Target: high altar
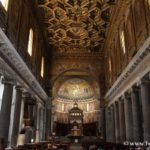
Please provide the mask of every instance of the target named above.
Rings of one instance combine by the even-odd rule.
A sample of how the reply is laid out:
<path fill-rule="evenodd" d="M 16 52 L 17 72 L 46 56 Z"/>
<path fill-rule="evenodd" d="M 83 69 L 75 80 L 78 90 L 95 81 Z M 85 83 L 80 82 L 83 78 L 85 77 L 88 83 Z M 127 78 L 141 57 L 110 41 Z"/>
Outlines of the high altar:
<path fill-rule="evenodd" d="M 70 132 L 70 136 L 75 137 L 80 137 L 84 134 L 82 134 L 83 128 L 83 112 L 80 108 L 79 110 L 77 103 L 75 103 L 73 108 L 69 111 L 69 123 L 71 128 Z"/>

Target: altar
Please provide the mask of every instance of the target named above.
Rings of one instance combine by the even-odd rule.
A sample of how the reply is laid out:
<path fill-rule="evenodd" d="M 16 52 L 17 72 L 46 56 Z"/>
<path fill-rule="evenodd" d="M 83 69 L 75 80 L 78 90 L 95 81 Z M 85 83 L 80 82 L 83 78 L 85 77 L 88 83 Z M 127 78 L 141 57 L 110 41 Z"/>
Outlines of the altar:
<path fill-rule="evenodd" d="M 74 126 L 71 130 L 71 131 L 70 135 L 73 136 L 77 136 L 75 137 L 80 136 L 82 135 L 81 129 L 78 129 L 77 126 Z"/>
<path fill-rule="evenodd" d="M 77 103 L 74 103 L 74 107 L 69 111 L 69 125 L 70 123 L 69 137 L 71 137 L 73 139 L 80 139 L 83 135 L 83 131 L 82 133 L 83 129 L 83 112 L 80 108 L 79 110 Z"/>

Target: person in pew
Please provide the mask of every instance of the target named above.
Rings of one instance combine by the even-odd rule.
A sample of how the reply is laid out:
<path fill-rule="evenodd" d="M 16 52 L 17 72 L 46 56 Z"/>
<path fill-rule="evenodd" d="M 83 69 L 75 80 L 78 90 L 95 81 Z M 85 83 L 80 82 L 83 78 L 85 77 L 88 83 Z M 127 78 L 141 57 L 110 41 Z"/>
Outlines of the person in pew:
<path fill-rule="evenodd" d="M 96 150 L 97 146 L 94 144 L 92 145 L 90 145 L 89 150 Z"/>

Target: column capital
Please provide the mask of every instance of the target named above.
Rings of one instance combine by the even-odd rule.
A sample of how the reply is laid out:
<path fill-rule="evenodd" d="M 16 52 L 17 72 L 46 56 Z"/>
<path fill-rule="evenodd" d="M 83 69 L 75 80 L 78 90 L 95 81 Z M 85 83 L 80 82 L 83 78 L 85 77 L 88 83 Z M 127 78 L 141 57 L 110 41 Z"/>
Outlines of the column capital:
<path fill-rule="evenodd" d="M 125 99 L 125 95 L 124 94 L 120 96 L 120 99 L 123 101 Z"/>
<path fill-rule="evenodd" d="M 137 85 L 134 86 L 131 88 L 131 92 L 138 92 L 140 90 L 139 86 L 135 86 Z"/>
<path fill-rule="evenodd" d="M 110 107 L 110 109 L 114 109 L 114 104 L 111 104 Z"/>
<path fill-rule="evenodd" d="M 118 100 L 116 100 L 114 104 L 115 105 L 119 104 L 118 103 Z"/>
<path fill-rule="evenodd" d="M 139 81 L 136 82 L 134 86 L 139 87 L 140 87 L 141 83 L 140 79 Z"/>
<path fill-rule="evenodd" d="M 127 91 L 129 92 L 125 92 L 124 95 L 125 100 L 126 99 L 130 99 L 131 97 L 131 92 Z"/>
<path fill-rule="evenodd" d="M 7 84 L 14 85 L 14 81 L 12 79 L 6 78 L 4 77 L 2 80 L 2 84 Z"/>
<path fill-rule="evenodd" d="M 121 96 L 118 101 L 119 103 L 123 103 L 125 98 L 125 96 Z"/>
<path fill-rule="evenodd" d="M 147 84 L 150 85 L 150 80 L 148 79 L 141 79 L 139 83 L 141 84 L 139 85 L 143 84 Z"/>
<path fill-rule="evenodd" d="M 26 103 L 30 105 L 35 105 L 36 104 L 36 100 L 35 99 L 30 93 L 26 92 L 23 93 L 23 98 Z"/>
<path fill-rule="evenodd" d="M 16 86 L 15 89 L 18 90 L 23 91 L 23 88 L 20 86 Z"/>
<path fill-rule="evenodd" d="M 143 84 L 150 84 L 150 75 L 148 74 L 146 74 L 140 81 L 139 83 L 140 85 Z"/>
<path fill-rule="evenodd" d="M 111 106 L 107 107 L 107 111 L 110 115 L 111 111 L 111 107 L 109 107 Z"/>

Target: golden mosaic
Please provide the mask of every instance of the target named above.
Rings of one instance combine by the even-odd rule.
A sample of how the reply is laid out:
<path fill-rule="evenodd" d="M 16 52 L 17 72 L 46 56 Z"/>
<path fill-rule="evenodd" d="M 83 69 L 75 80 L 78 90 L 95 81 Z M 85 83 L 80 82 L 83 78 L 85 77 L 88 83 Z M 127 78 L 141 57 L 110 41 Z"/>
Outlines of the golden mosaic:
<path fill-rule="evenodd" d="M 58 92 L 58 97 L 62 99 L 75 100 L 81 100 L 93 98 L 94 94 L 93 88 L 92 88 L 88 82 L 82 79 L 78 78 L 74 78 L 70 79 L 64 82 L 61 86 Z"/>

